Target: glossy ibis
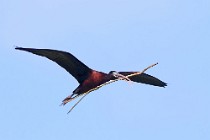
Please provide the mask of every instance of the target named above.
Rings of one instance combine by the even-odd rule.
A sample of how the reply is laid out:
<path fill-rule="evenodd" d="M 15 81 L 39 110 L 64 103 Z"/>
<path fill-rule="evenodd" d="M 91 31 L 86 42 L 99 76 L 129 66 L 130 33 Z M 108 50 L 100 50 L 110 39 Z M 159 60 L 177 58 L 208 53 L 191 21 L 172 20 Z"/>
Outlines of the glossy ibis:
<path fill-rule="evenodd" d="M 47 49 L 41 49 L 27 48 L 17 47 L 14 49 L 30 52 L 34 54 L 46 57 L 51 60 L 55 62 L 62 67 L 68 72 L 78 81 L 79 85 L 73 92 L 70 96 L 66 97 L 62 102 L 62 106 L 79 96 L 84 95 L 105 85 L 112 82 L 119 80 L 124 80 L 147 84 L 155 86 L 164 87 L 168 85 L 164 82 L 154 77 L 143 72 L 122 72 L 110 71 L 108 74 L 94 70 L 90 68 L 80 61 L 75 57 L 71 54 L 67 52 L 55 50 Z"/>

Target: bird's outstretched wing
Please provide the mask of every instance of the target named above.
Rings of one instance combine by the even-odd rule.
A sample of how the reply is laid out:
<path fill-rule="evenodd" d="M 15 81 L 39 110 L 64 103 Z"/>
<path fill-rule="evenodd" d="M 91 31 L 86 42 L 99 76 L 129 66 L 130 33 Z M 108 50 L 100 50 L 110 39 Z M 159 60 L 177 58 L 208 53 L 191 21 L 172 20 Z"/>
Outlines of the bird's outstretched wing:
<path fill-rule="evenodd" d="M 32 53 L 38 55 L 46 57 L 51 60 L 55 62 L 62 67 L 68 72 L 75 78 L 76 78 L 79 83 L 81 84 L 88 76 L 92 70 L 93 69 L 91 69 L 71 54 L 67 52 L 55 50 L 47 49 L 41 49 L 27 48 L 17 47 L 14 49 L 20 50 L 27 51 Z"/>
<path fill-rule="evenodd" d="M 160 80 L 159 79 L 145 73 L 141 73 L 143 74 L 133 76 L 128 78 L 130 79 L 130 80 L 135 82 L 147 84 L 155 86 L 164 87 L 168 85 L 164 82 Z M 135 73 L 137 72 L 118 72 L 121 74 L 125 76 Z"/>

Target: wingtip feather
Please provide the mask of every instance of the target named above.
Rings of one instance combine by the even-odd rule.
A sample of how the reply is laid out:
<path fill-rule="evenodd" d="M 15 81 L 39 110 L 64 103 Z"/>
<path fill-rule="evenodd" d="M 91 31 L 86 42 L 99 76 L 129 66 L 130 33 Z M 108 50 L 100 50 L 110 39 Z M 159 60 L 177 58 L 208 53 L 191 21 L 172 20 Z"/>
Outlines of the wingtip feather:
<path fill-rule="evenodd" d="M 14 46 L 16 50 L 20 50 L 24 49 L 24 48 L 14 45 Z"/>

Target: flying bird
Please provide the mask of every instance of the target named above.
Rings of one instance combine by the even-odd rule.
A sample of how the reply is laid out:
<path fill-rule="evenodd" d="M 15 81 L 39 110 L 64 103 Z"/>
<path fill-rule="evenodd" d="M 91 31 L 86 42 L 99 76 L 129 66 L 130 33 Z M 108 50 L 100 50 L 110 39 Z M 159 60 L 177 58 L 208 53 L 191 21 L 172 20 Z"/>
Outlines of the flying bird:
<path fill-rule="evenodd" d="M 48 49 L 41 49 L 29 48 L 17 47 L 14 49 L 25 51 L 41 56 L 45 57 L 53 61 L 63 68 L 69 73 L 78 81 L 79 85 L 73 92 L 70 96 L 66 97 L 62 102 L 62 106 L 74 99 L 86 93 L 88 93 L 101 87 L 107 83 L 114 80 L 119 79 L 128 81 L 132 81 L 134 82 L 147 84 L 160 87 L 164 87 L 168 85 L 164 82 L 148 74 L 144 73 L 137 74 L 139 73 L 135 71 L 133 72 L 121 72 L 111 71 L 108 73 L 100 72 L 92 69 L 83 63 L 70 53 L 63 51 Z"/>

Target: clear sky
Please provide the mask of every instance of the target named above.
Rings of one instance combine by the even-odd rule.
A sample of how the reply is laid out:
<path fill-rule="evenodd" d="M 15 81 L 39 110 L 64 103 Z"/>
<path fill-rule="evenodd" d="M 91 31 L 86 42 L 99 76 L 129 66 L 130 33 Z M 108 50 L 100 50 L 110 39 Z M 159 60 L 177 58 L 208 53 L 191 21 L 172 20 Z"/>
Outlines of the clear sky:
<path fill-rule="evenodd" d="M 0 94 L 0 139 L 7 140 L 108 140 L 210 140 L 210 135 L 210 20 L 210 0 L 204 0 L 120 0 L 4 0 L 0 0 L 0 66 L 1 73 Z M 160 88 L 137 83 L 129 84 L 123 81 L 111 84 L 89 94 L 70 114 L 66 114 L 75 102 L 70 103 L 63 107 L 58 106 L 62 100 L 71 93 L 78 85 L 77 81 L 63 69 L 54 63 L 44 58 L 28 53 L 15 50 L 14 45 L 25 47 L 58 49 L 70 52 L 90 67 L 100 71 L 107 72 L 111 70 L 122 71 L 132 71 L 141 70 L 154 63 L 159 62 L 159 64 L 146 72 L 168 83 L 167 88 Z"/>

